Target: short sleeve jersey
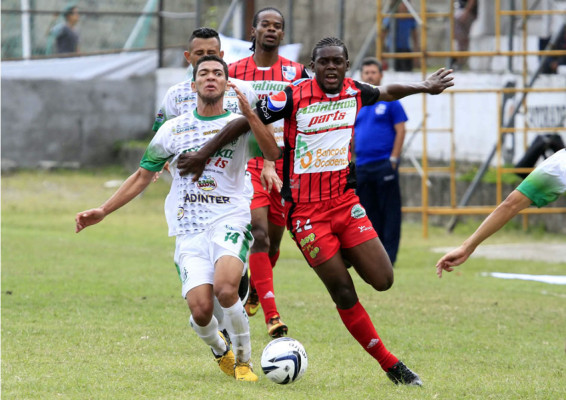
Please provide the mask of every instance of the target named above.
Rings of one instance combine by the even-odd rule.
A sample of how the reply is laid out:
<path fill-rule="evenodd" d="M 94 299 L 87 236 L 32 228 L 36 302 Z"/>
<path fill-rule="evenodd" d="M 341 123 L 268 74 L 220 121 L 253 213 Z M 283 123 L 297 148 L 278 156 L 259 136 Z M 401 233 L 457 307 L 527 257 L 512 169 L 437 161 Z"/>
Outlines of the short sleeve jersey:
<path fill-rule="evenodd" d="M 244 190 L 246 184 L 245 168 L 250 156 L 249 140 L 251 136 L 249 132 L 215 152 L 208 161 L 202 175 L 197 182 L 192 182 L 192 175 L 181 176 L 177 168 L 178 157 L 183 153 L 197 151 L 228 123 L 239 116 L 228 111 L 220 116 L 212 117 L 201 116 L 195 111 L 172 119 L 163 124 L 147 147 L 140 163 L 141 167 L 150 171 L 161 171 L 166 161 L 170 161 L 170 169 L 173 179 L 170 191 L 165 202 L 165 212 L 170 236 L 188 233 L 197 233 L 203 231 L 220 220 L 230 216 L 251 219 L 250 211 L 251 191 Z"/>
<path fill-rule="evenodd" d="M 379 88 L 346 78 L 339 94 L 329 95 L 322 91 L 315 79 L 308 79 L 296 82 L 283 91 L 258 101 L 257 108 L 259 117 L 266 124 L 285 118 L 284 138 L 285 142 L 284 155 L 284 168 L 282 196 L 287 200 L 291 200 L 296 203 L 319 202 L 339 197 L 344 193 L 350 171 L 351 149 L 350 143 L 353 135 L 356 116 L 362 106 L 373 104 L 379 99 L 380 93 Z"/>
<path fill-rule="evenodd" d="M 532 171 L 516 189 L 526 196 L 538 207 L 544 206 L 558 199 L 558 197 L 566 192 L 566 150 L 562 149 L 545 160 Z"/>
<path fill-rule="evenodd" d="M 187 113 L 191 113 L 197 108 L 197 93 L 192 90 L 191 86 L 192 80 L 186 80 L 169 88 L 156 115 L 152 129 L 155 132 L 168 120 Z M 259 99 L 252 87 L 249 83 L 238 79 L 230 79 L 246 97 L 250 105 L 254 105 Z M 241 114 L 236 93 L 232 88 L 227 88 L 224 98 L 224 109 L 234 113 Z"/>
<path fill-rule="evenodd" d="M 252 56 L 237 61 L 229 65 L 229 77 L 249 81 L 253 89 L 260 99 L 273 95 L 283 90 L 292 82 L 309 76 L 304 66 L 280 56 L 275 64 L 270 67 L 265 68 L 257 66 Z M 280 147 L 284 147 L 283 134 L 283 121 L 279 121 L 273 124 L 275 137 L 277 143 Z M 264 160 L 260 157 L 250 160 L 249 166 L 255 168 L 262 169 Z M 283 166 L 279 165 L 280 169 Z"/>
<path fill-rule="evenodd" d="M 362 165 L 377 161 L 389 159 L 394 146 L 396 135 L 395 125 L 409 120 L 400 102 L 396 101 L 387 102 L 381 101 L 373 105 L 362 107 L 357 117 L 355 125 L 355 142 L 356 164 Z"/>

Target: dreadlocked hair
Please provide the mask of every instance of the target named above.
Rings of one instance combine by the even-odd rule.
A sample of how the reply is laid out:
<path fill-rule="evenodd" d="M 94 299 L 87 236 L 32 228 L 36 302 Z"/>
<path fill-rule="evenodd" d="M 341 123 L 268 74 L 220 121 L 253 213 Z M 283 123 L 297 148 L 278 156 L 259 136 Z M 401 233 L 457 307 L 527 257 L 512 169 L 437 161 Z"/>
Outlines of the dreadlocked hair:
<path fill-rule="evenodd" d="M 342 47 L 346 60 L 350 59 L 349 58 L 347 49 L 343 41 L 335 37 L 325 37 L 318 42 L 313 49 L 311 58 L 314 63 L 316 56 L 318 50 L 322 48 L 331 46 Z"/>
<path fill-rule="evenodd" d="M 269 11 L 273 11 L 277 13 L 281 16 L 282 22 L 282 29 L 284 32 L 285 28 L 285 20 L 283 15 L 280 10 L 274 7 L 266 7 L 264 8 L 259 10 L 254 16 L 252 22 L 252 27 L 256 29 L 259 21 L 259 16 L 262 12 Z M 254 52 L 255 52 L 256 44 L 256 40 L 255 36 L 251 37 L 252 46 L 248 49 Z"/>

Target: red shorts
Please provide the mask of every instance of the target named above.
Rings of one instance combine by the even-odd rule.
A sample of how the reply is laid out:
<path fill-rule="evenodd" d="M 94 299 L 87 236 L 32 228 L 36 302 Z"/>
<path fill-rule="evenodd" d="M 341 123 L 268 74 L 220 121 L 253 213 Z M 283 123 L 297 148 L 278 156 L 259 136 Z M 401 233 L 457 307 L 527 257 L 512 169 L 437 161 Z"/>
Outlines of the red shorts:
<path fill-rule="evenodd" d="M 315 267 L 330 259 L 342 248 L 351 248 L 376 237 L 377 234 L 359 201 L 358 197 L 353 190 L 348 190 L 344 195 L 328 201 L 300 204 L 296 204 L 292 212 L 288 228 L 310 266 Z"/>
<path fill-rule="evenodd" d="M 268 212 L 268 220 L 278 226 L 286 226 L 286 208 L 283 200 L 280 194 L 276 189 L 272 188 L 271 193 L 264 189 L 261 182 L 261 169 L 253 168 L 248 168 L 248 172 L 250 173 L 254 191 L 251 207 L 252 210 L 263 207 L 269 207 Z"/>

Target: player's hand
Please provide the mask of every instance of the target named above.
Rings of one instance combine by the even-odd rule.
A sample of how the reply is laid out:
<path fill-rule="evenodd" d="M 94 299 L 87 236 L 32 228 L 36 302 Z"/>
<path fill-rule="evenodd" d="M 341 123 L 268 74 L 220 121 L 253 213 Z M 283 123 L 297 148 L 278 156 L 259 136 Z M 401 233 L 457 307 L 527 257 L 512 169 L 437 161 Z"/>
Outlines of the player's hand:
<path fill-rule="evenodd" d="M 427 78 L 424 82 L 428 89 L 427 92 L 430 94 L 438 94 L 442 93 L 445 89 L 454 85 L 453 81 L 454 77 L 450 74 L 454 71 L 451 69 L 441 68 L 435 72 Z"/>
<path fill-rule="evenodd" d="M 248 117 L 253 111 L 247 99 L 247 98 L 239 89 L 234 83 L 228 81 L 227 86 L 231 87 L 235 92 L 236 92 L 239 103 L 239 107 L 241 112 L 244 116 Z"/>
<path fill-rule="evenodd" d="M 440 279 L 442 276 L 442 271 L 452 272 L 455 266 L 459 265 L 466 261 L 471 253 L 465 250 L 464 246 L 460 246 L 444 255 L 437 263 L 436 266 L 437 271 L 436 272 Z"/>
<path fill-rule="evenodd" d="M 168 160 L 161 171 L 155 173 L 153 177 L 152 182 L 154 182 L 155 183 L 163 173 L 165 171 L 169 172 L 170 174 L 169 164 Z"/>
<path fill-rule="evenodd" d="M 199 151 L 194 152 L 190 152 L 184 153 L 180 155 L 178 160 L 177 165 L 180 175 L 183 176 L 190 174 L 194 174 L 193 175 L 192 181 L 195 182 L 199 179 L 203 172 L 207 162 L 208 158 L 203 156 Z"/>
<path fill-rule="evenodd" d="M 104 219 L 105 215 L 104 211 L 100 208 L 96 208 L 77 213 L 75 218 L 76 226 L 76 233 L 78 233 L 82 230 L 87 227 L 98 223 Z"/>
<path fill-rule="evenodd" d="M 275 167 L 275 163 L 271 161 L 264 160 L 264 165 L 260 177 L 263 188 L 270 193 L 274 187 L 279 193 L 282 186 L 282 182 L 276 172 Z"/>

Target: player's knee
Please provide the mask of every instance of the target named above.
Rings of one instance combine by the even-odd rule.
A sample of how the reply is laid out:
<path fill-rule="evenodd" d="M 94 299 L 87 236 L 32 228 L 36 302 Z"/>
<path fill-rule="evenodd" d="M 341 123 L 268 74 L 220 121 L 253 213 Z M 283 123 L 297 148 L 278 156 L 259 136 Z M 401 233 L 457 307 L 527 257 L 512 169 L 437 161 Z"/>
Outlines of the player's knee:
<path fill-rule="evenodd" d="M 333 300 L 337 307 L 341 309 L 348 309 L 354 306 L 358 300 L 357 295 L 353 287 L 346 286 L 334 287 L 336 288 L 331 289 L 330 293 Z"/>
<path fill-rule="evenodd" d="M 261 227 L 253 227 L 251 232 L 253 236 L 254 240 L 252 247 L 252 252 L 268 252 L 270 247 L 270 243 L 268 234 L 266 230 Z"/>
<path fill-rule="evenodd" d="M 372 287 L 378 291 L 385 291 L 391 288 L 394 282 L 394 277 L 392 272 L 390 273 L 386 273 L 379 277 L 376 281 L 372 282 Z"/>
<path fill-rule="evenodd" d="M 215 285 L 214 292 L 215 296 L 222 307 L 228 308 L 235 304 L 239 299 L 237 288 L 232 285 L 227 284 L 223 285 Z"/>
<path fill-rule="evenodd" d="M 197 325 L 201 326 L 205 326 L 209 324 L 212 316 L 213 306 L 211 301 L 210 304 L 202 303 L 195 304 L 190 307 L 191 313 L 192 318 Z"/>

